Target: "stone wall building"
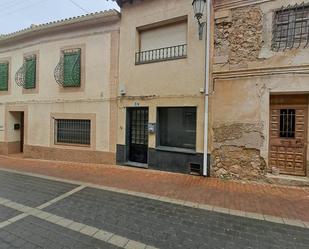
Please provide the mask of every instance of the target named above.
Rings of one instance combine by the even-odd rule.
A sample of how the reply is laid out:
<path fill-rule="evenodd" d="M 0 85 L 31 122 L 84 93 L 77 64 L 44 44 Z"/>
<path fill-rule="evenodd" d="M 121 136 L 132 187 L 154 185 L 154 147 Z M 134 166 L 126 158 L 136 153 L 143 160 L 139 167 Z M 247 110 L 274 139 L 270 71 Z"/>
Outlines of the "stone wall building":
<path fill-rule="evenodd" d="M 308 136 L 309 48 L 309 0 L 245 0 L 241 1 L 229 0 L 215 0 L 213 76 L 211 114 L 211 136 L 212 172 L 213 176 L 247 179 L 263 179 L 268 171 L 287 175 L 302 176 L 308 176 L 309 170 L 308 145 Z"/>
<path fill-rule="evenodd" d="M 119 26 L 120 14 L 116 11 L 108 11 L 69 19 L 37 26 L 33 25 L 28 29 L 0 37 L 0 154 L 8 154 L 24 152 L 24 157 L 35 158 L 102 163 L 115 163 L 115 146 L 116 140 L 115 133 L 116 117 L 115 113 L 117 101 Z"/>

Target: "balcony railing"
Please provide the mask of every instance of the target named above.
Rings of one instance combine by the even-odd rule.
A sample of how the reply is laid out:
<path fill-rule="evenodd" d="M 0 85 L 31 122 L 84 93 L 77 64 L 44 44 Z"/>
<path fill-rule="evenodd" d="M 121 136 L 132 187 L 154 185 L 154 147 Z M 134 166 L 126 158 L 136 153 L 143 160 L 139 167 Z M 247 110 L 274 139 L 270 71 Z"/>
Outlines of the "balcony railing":
<path fill-rule="evenodd" d="M 187 55 L 187 44 L 183 44 L 181 45 L 173 46 L 144 51 L 138 52 L 136 53 L 135 58 L 135 64 L 141 64 L 157 62 L 163 61 L 170 60 L 185 58 Z"/>

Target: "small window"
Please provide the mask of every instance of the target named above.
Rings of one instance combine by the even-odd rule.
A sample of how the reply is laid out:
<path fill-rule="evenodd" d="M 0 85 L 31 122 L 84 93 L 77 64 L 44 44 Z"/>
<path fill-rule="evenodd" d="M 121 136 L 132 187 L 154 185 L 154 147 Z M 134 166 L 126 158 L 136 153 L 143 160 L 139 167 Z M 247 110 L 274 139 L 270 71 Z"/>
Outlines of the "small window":
<path fill-rule="evenodd" d="M 162 146 L 175 147 L 189 149 L 196 149 L 196 107 L 169 107 L 167 108 L 158 108 L 159 124 L 159 145 Z"/>
<path fill-rule="evenodd" d="M 65 144 L 86 145 L 90 145 L 91 129 L 91 122 L 92 121 L 88 120 L 57 119 L 56 121 L 55 119 L 55 143 L 57 144 L 61 143 Z"/>
<path fill-rule="evenodd" d="M 8 91 L 8 87 L 9 73 L 9 63 L 0 63 L 0 91 Z"/>
<path fill-rule="evenodd" d="M 280 137 L 283 138 L 295 138 L 295 109 L 281 109 L 280 112 Z"/>
<path fill-rule="evenodd" d="M 63 87 L 80 87 L 81 83 L 81 49 L 75 49 L 73 50 L 67 50 L 63 51 Z"/>
<path fill-rule="evenodd" d="M 272 48 L 277 51 L 282 50 L 297 48 L 301 46 L 307 47 L 309 43 L 309 5 L 305 5 L 304 3 L 300 5 L 296 5 L 291 8 L 283 8 L 275 12 L 274 24 L 273 31 L 273 37 Z"/>
<path fill-rule="evenodd" d="M 34 55 L 35 56 L 27 57 L 25 59 L 25 77 L 24 88 L 27 89 L 32 89 L 36 87 L 36 56 Z"/>

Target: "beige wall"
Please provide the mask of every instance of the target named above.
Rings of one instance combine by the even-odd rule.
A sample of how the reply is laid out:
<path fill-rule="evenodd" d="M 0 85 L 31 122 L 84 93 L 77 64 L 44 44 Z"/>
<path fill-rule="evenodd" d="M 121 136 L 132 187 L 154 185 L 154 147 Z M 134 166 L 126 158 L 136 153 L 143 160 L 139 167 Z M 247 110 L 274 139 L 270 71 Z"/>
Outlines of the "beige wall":
<path fill-rule="evenodd" d="M 203 127 L 204 95 L 200 92 L 204 87 L 204 41 L 199 40 L 196 20 L 194 19 L 191 2 L 184 0 L 148 0 L 144 1 L 134 1 L 134 4 L 125 4 L 122 9 L 122 14 L 120 38 L 120 76 L 119 85 L 127 93 L 119 100 L 118 131 L 117 144 L 125 144 L 125 107 L 142 106 L 149 106 L 149 122 L 156 122 L 156 107 L 163 106 L 196 106 L 198 114 L 197 117 L 197 152 L 203 152 Z M 186 33 L 188 46 L 187 51 L 187 58 L 183 59 L 139 65 L 135 65 L 135 58 L 134 54 L 138 52 L 139 42 L 138 29 L 141 28 L 156 26 L 171 23 L 171 20 L 177 20 L 182 19 L 186 16 L 187 22 Z M 149 147 L 155 147 L 155 135 L 149 135 Z"/>
<path fill-rule="evenodd" d="M 27 108 L 28 114 L 25 118 L 29 124 L 25 128 L 25 144 L 32 146 L 49 147 L 51 142 L 51 113 L 72 114 L 80 114 L 93 115 L 95 118 L 94 134 L 95 132 L 95 145 L 89 149 L 105 152 L 115 152 L 114 146 L 109 146 L 115 144 L 115 138 L 109 134 L 116 131 L 110 120 L 111 111 L 115 105 L 116 86 L 118 85 L 118 72 L 115 60 L 118 56 L 118 49 L 119 23 L 113 22 L 105 24 L 95 25 L 86 29 L 75 28 L 74 31 L 59 32 L 48 35 L 41 36 L 30 40 L 28 39 L 10 46 L 0 47 L 0 60 L 7 57 L 11 58 L 11 75 L 12 80 L 11 89 L 11 94 L 0 97 L 0 126 L 7 124 L 7 129 L 0 129 L 0 142 L 4 142 L 19 141 L 18 134 L 12 131 L 11 124 L 14 120 L 10 117 L 12 114 L 6 116 L 6 108 L 13 108 L 19 106 Z M 71 47 L 82 48 L 82 52 L 85 66 L 82 70 L 82 78 L 84 78 L 85 84 L 84 88 L 78 89 L 62 89 L 56 82 L 54 78 L 54 70 L 59 61 L 61 48 Z M 37 62 L 39 89 L 31 93 L 24 94 L 23 89 L 17 85 L 14 79 L 16 71 L 22 66 L 23 60 L 23 55 L 32 52 L 39 52 L 41 59 Z M 86 150 L 90 148 L 77 147 L 76 149 Z"/>

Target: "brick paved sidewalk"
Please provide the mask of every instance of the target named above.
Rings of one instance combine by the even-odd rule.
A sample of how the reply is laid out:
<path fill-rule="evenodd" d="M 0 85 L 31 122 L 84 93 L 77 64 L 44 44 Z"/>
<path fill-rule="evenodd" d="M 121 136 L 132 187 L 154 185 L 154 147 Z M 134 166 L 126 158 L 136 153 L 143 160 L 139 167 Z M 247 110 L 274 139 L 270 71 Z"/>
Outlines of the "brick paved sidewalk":
<path fill-rule="evenodd" d="M 289 187 L 266 184 L 254 183 L 245 183 L 209 178 L 178 174 L 110 165 L 103 165 L 48 161 L 17 158 L 0 156 L 0 167 L 10 169 L 56 177 L 72 180 L 81 181 L 106 186 L 168 197 L 181 200 L 216 206 L 248 212 L 252 212 L 285 218 L 305 221 L 309 222 L 309 187 Z"/>

